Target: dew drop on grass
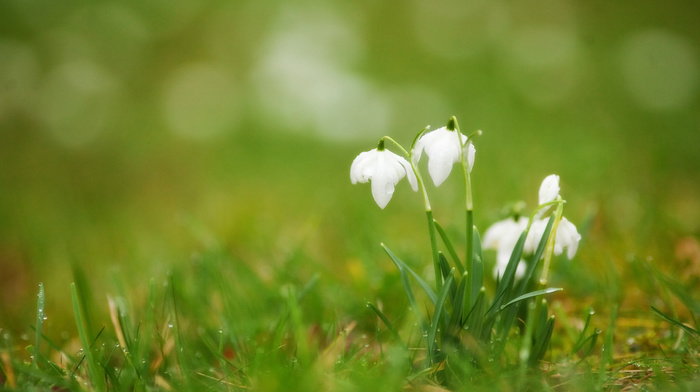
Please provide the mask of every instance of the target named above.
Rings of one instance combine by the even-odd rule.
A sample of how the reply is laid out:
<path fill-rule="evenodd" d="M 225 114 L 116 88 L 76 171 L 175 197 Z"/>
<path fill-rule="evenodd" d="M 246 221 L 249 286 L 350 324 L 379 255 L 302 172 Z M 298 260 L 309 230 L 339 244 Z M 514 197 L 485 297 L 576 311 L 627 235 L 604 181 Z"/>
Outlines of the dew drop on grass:
<path fill-rule="evenodd" d="M 173 323 L 168 323 L 168 328 L 173 328 L 174 324 L 173 326 Z"/>
<path fill-rule="evenodd" d="M 29 338 L 28 334 L 25 333 L 21 335 L 21 339 L 26 341 L 30 339 Z"/>

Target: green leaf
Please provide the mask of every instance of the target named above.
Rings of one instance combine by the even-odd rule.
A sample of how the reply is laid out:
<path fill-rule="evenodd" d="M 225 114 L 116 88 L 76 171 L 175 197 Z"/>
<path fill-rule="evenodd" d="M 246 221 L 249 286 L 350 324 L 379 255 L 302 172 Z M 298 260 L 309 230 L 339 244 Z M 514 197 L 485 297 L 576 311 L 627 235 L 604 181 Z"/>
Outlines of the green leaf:
<path fill-rule="evenodd" d="M 536 336 L 535 341 L 529 360 L 531 365 L 537 364 L 545 355 L 549 346 L 554 326 L 555 317 L 553 314 L 546 322 L 538 335 Z"/>
<path fill-rule="evenodd" d="M 394 336 L 399 343 L 405 348 L 407 347 L 402 340 L 398 332 L 393 325 L 383 313 L 376 306 L 371 303 L 367 302 L 367 307 L 371 309 L 382 321 L 387 327 Z"/>
<path fill-rule="evenodd" d="M 448 276 L 454 274 L 453 268 L 450 268 L 449 264 L 446 258 L 442 252 L 440 251 L 439 256 L 441 271 L 444 279 L 446 280 Z M 450 294 L 449 298 L 453 304 L 456 293 L 456 287 L 453 286 L 449 294 Z"/>
<path fill-rule="evenodd" d="M 88 368 L 88 373 L 90 376 L 90 380 L 95 390 L 101 391 L 106 389 L 104 382 L 103 368 L 98 363 L 92 352 L 92 346 L 89 341 L 85 319 L 84 311 L 79 299 L 79 292 L 76 286 L 76 283 L 71 283 L 71 292 L 72 302 L 78 333 L 83 349 Z"/>
<path fill-rule="evenodd" d="M 501 306 L 500 311 L 514 304 L 524 300 L 530 298 L 555 292 L 563 290 L 563 288 L 547 288 L 545 289 L 539 290 L 528 293 L 520 296 L 510 301 L 506 304 Z"/>
<path fill-rule="evenodd" d="M 526 229 L 521 235 L 515 246 L 503 275 L 499 281 L 494 298 L 494 300 L 488 312 L 489 313 L 496 312 L 502 302 L 505 298 L 508 291 L 512 289 L 512 287 L 516 270 L 521 257 L 528 231 Z"/>
<path fill-rule="evenodd" d="M 40 346 L 42 335 L 42 328 L 45 315 L 44 311 L 45 305 L 45 300 L 44 287 L 42 281 L 39 284 L 39 290 L 37 302 L 37 313 L 35 341 L 35 350 L 36 352 L 33 356 L 33 365 L 38 367 L 38 358 L 40 354 Z"/>
<path fill-rule="evenodd" d="M 428 332 L 427 325 L 420 311 L 408 278 L 406 271 L 411 270 L 382 243 L 382 246 L 390 257 L 398 267 L 404 288 L 409 301 L 409 303 L 415 315 L 421 329 L 423 336 L 426 336 Z M 429 296 L 431 291 L 427 284 L 424 288 Z M 433 302 L 435 305 L 437 298 Z M 423 281 L 419 280 L 419 284 Z"/>
<path fill-rule="evenodd" d="M 527 266 L 524 277 L 520 282 L 515 292 L 513 292 L 513 296 L 519 296 L 524 293 L 539 263 L 546 248 L 546 245 L 553 226 L 554 220 L 550 218 L 536 250 L 530 257 Z"/>
<path fill-rule="evenodd" d="M 652 310 L 659 316 L 670 323 L 680 328 L 686 332 L 697 341 L 700 342 L 700 333 L 698 330 L 694 329 L 675 319 L 674 319 L 660 311 L 660 310 L 653 306 L 651 306 Z"/>
<path fill-rule="evenodd" d="M 476 298 L 474 305 L 467 317 L 466 322 L 466 330 L 476 339 L 484 339 L 484 327 L 486 320 L 485 310 L 486 306 L 486 297 L 485 299 L 486 289 L 482 286 Z"/>
<path fill-rule="evenodd" d="M 484 285 L 484 268 L 482 248 L 480 236 L 477 228 L 473 226 L 473 248 L 472 252 L 473 256 L 472 258 L 471 283 L 471 295 L 470 297 L 472 301 L 471 305 L 473 305 L 476 297 L 479 295 L 480 288 Z"/>
<path fill-rule="evenodd" d="M 427 294 L 433 304 L 435 304 L 437 300 L 437 296 L 430 286 L 417 274 L 407 265 L 392 252 L 383 244 L 381 244 L 385 251 L 396 265 L 400 272 L 404 271 L 408 271 L 412 275 Z M 435 278 L 438 279 L 438 277 Z"/>
<path fill-rule="evenodd" d="M 452 312 L 448 324 L 446 334 L 449 335 L 456 340 L 457 335 L 463 324 L 462 319 L 465 312 L 465 305 L 467 285 L 466 273 L 463 273 L 456 291 L 456 293 L 452 303 Z"/>
<path fill-rule="evenodd" d="M 454 268 L 446 279 L 438 297 L 431 323 L 430 329 L 427 336 L 427 341 L 429 357 L 433 357 L 436 341 L 436 336 L 438 328 L 441 323 L 440 320 L 445 306 L 446 300 L 450 291 L 453 287 L 454 279 Z"/>
<path fill-rule="evenodd" d="M 441 225 L 434 219 L 435 227 L 447 250 L 454 262 L 460 274 L 464 274 L 465 268 L 461 261 L 450 240 L 447 234 Z"/>

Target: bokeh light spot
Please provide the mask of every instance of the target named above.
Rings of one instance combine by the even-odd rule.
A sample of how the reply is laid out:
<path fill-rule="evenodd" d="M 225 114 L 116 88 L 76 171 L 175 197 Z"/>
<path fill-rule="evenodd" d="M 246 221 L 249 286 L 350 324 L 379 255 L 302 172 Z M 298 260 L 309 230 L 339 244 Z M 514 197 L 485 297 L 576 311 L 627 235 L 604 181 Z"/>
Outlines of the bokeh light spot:
<path fill-rule="evenodd" d="M 114 119 L 118 109 L 120 82 L 116 77 L 94 62 L 84 61 L 67 62 L 59 65 L 51 71 L 42 85 L 40 93 L 38 113 L 46 126 L 47 132 L 60 144 L 67 147 L 80 147 L 94 140 L 107 129 L 108 122 Z"/>
<path fill-rule="evenodd" d="M 316 11 L 307 14 L 283 13 L 279 26 L 271 35 L 263 47 L 254 79 L 264 119 L 278 124 L 278 128 L 307 132 L 311 131 L 327 139 L 346 140 L 365 136 L 386 125 L 389 114 L 388 102 L 378 88 L 347 68 L 362 54 L 362 48 L 352 27 L 335 13 Z M 372 124 L 371 128 L 364 124 Z"/>
<path fill-rule="evenodd" d="M 700 65 L 697 48 L 683 37 L 667 31 L 655 30 L 645 30 L 631 35 L 622 43 L 619 57 L 623 80 L 627 88 L 638 103 L 646 108 L 657 110 L 667 110 L 687 106 L 694 96 L 698 88 Z"/>
<path fill-rule="evenodd" d="M 570 29 L 553 26 L 537 25 L 526 27 L 514 31 L 510 41 L 505 44 L 503 58 L 505 69 L 512 81 L 514 87 L 526 98 L 532 103 L 543 106 L 549 106 L 558 104 L 573 91 L 580 76 L 579 68 L 581 60 L 576 36 Z"/>
<path fill-rule="evenodd" d="M 213 64 L 197 63 L 184 66 L 176 70 L 169 78 L 164 86 L 162 106 L 164 117 L 170 129 L 180 136 L 190 139 L 203 140 L 210 139 L 233 129 L 237 123 L 239 114 L 238 105 L 238 98 L 236 88 L 229 71 Z"/>

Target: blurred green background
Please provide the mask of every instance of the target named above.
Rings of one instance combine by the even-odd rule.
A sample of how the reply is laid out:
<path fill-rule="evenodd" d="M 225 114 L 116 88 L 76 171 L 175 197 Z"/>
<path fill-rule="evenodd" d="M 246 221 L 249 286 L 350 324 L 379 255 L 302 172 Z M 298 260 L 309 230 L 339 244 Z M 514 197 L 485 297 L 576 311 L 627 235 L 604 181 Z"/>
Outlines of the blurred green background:
<path fill-rule="evenodd" d="M 658 261 L 659 266 L 680 276 L 689 263 L 700 263 L 697 238 L 700 233 L 700 56 L 699 3 L 644 1 L 369 1 L 103 1 L 3 0 L 0 4 L 0 327 L 21 331 L 33 322 L 38 281 L 46 284 L 48 326 L 72 330 L 69 291 L 72 264 L 84 267 L 100 304 L 116 276 L 125 277 L 135 294 L 146 292 L 149 279 L 164 281 L 168 271 L 207 249 L 223 249 L 272 286 L 303 283 L 318 273 L 330 315 L 350 313 L 381 296 L 395 272 L 378 245 L 381 240 L 402 254 L 429 254 L 420 197 L 402 183 L 385 211 L 376 208 L 367 185 L 350 185 L 349 166 L 357 153 L 374 147 L 381 136 L 390 135 L 407 146 L 425 124 L 437 129 L 455 114 L 466 134 L 482 128 L 474 174 L 476 222 L 481 231 L 498 219 L 504 204 L 523 199 L 533 206 L 540 181 L 550 173 L 560 174 L 567 215 L 585 234 L 574 267 L 594 274 L 612 263 L 623 271 L 630 254 Z M 451 178 L 433 197 L 436 217 L 458 234 L 462 221 L 459 179 Z M 569 295 L 586 294 L 568 286 Z"/>

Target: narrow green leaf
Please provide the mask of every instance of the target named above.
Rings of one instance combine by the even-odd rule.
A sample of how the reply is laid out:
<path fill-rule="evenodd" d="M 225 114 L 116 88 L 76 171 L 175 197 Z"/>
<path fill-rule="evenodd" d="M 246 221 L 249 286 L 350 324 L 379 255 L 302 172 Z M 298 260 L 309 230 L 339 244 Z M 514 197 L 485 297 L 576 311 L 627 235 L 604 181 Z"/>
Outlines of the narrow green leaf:
<path fill-rule="evenodd" d="M 474 305 L 467 317 L 466 322 L 466 330 L 476 339 L 483 339 L 485 320 L 486 299 L 485 295 L 487 290 L 482 286 L 479 293 L 476 297 Z"/>
<path fill-rule="evenodd" d="M 436 304 L 429 332 L 428 331 L 427 341 L 429 356 L 432 357 L 434 353 L 436 341 L 436 336 L 438 328 L 441 324 L 440 320 L 444 311 L 445 304 L 449 293 L 452 288 L 454 280 L 454 268 L 446 279 L 438 297 L 438 300 Z"/>
<path fill-rule="evenodd" d="M 471 291 L 472 307 L 483 285 L 484 267 L 483 259 L 481 255 L 475 252 L 473 259 L 472 266 Z"/>
<path fill-rule="evenodd" d="M 448 323 L 448 327 L 446 333 L 452 337 L 450 338 L 455 338 L 462 326 L 462 319 L 465 312 L 464 302 L 466 299 L 467 281 L 465 272 L 460 280 L 452 304 L 452 312 Z"/>
<path fill-rule="evenodd" d="M 585 336 L 591 321 L 593 314 L 595 314 L 593 308 L 589 308 L 587 312 L 585 321 L 584 326 L 581 331 L 577 340 L 577 342 L 572 350 L 572 354 L 580 350 L 584 345 L 586 340 L 590 339 L 592 335 L 587 338 Z"/>
<path fill-rule="evenodd" d="M 417 274 L 391 251 L 383 243 L 381 245 L 400 271 L 407 271 L 415 278 L 418 283 L 424 290 L 427 294 L 433 304 L 435 304 L 437 300 L 437 296 L 430 286 Z"/>
<path fill-rule="evenodd" d="M 530 298 L 555 292 L 563 290 L 562 288 L 548 288 L 539 290 L 522 295 L 510 301 L 506 304 L 501 306 L 500 311 L 516 303 L 524 300 Z"/>
<path fill-rule="evenodd" d="M 538 265 L 541 260 L 546 247 L 547 242 L 553 226 L 554 220 L 550 218 L 536 250 L 530 257 L 529 259 L 524 277 L 520 282 L 516 290 L 513 294 L 514 297 L 522 295 L 525 291 Z"/>
<path fill-rule="evenodd" d="M 523 231 L 512 253 L 503 275 L 498 284 L 492 305 L 488 313 L 495 312 L 500 306 L 501 302 L 505 300 L 508 291 L 512 290 L 513 283 L 516 270 L 521 257 L 527 235 L 527 231 Z"/>
<path fill-rule="evenodd" d="M 405 348 L 407 347 L 402 340 L 398 332 L 393 325 L 383 313 L 376 306 L 369 302 L 366 303 L 367 307 L 371 309 L 382 321 L 387 327 L 393 335 L 398 342 Z"/>
<path fill-rule="evenodd" d="M 101 372 L 102 368 L 98 363 L 92 352 L 85 323 L 85 315 L 79 299 L 79 294 L 75 283 L 71 283 L 71 290 L 72 302 L 79 338 L 83 347 L 84 357 L 88 366 L 88 373 L 90 376 L 90 380 L 95 390 L 102 391 L 107 389 L 104 383 L 104 376 Z"/>
<path fill-rule="evenodd" d="M 693 338 L 700 343 L 700 333 L 698 330 L 694 329 L 675 319 L 674 319 L 660 311 L 660 310 L 653 306 L 651 306 L 652 310 L 660 317 L 672 324 L 680 328 L 689 334 Z"/>
<path fill-rule="evenodd" d="M 536 336 L 535 341 L 530 357 L 529 356 L 530 365 L 536 365 L 545 355 L 548 349 L 552 334 L 554 325 L 555 317 L 553 314 L 545 323 L 544 326 L 538 335 Z"/>
<path fill-rule="evenodd" d="M 398 267 L 404 288 L 411 307 L 415 315 L 421 329 L 423 336 L 426 336 L 427 332 L 427 325 L 422 315 L 409 281 L 406 271 L 411 270 L 382 243 L 382 246 L 390 257 Z M 430 296 L 429 287 L 424 287 Z M 433 303 L 435 304 L 437 300 L 437 297 Z"/>
<path fill-rule="evenodd" d="M 449 265 L 448 261 L 442 252 L 439 253 L 441 271 L 444 279 L 446 280 L 448 276 L 454 273 L 453 269 Z M 450 291 L 450 297 L 451 303 L 454 302 L 454 298 L 456 293 L 456 288 L 454 285 Z"/>
<path fill-rule="evenodd" d="M 441 225 L 435 219 L 435 227 L 443 242 L 447 250 L 454 262 L 460 274 L 464 274 L 465 268 L 460 259 L 458 255 L 447 234 Z"/>
<path fill-rule="evenodd" d="M 618 313 L 618 304 L 614 304 L 612 307 L 610 317 L 610 322 L 607 330 L 605 334 L 601 358 L 597 390 L 603 390 L 603 386 L 605 385 L 607 376 L 607 367 L 612 363 L 614 350 L 614 337 L 615 325 Z"/>
<path fill-rule="evenodd" d="M 40 354 L 40 346 L 42 335 L 42 328 L 45 316 L 45 300 L 44 287 L 42 282 L 40 282 L 37 303 L 37 314 L 35 340 L 35 353 L 33 356 L 33 365 L 38 367 L 38 358 Z"/>

